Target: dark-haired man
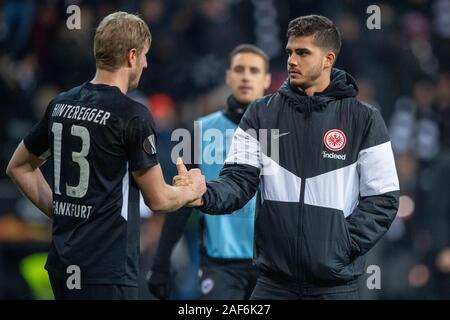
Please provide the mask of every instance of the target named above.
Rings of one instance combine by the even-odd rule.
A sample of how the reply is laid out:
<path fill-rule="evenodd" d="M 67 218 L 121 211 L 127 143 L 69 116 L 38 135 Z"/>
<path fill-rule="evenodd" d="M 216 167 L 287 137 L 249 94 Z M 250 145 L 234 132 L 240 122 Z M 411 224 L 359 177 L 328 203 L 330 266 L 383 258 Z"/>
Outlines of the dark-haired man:
<path fill-rule="evenodd" d="M 287 65 L 289 77 L 275 94 L 258 99 L 249 106 L 236 131 L 228 157 L 218 179 L 207 182 L 207 192 L 192 204 L 209 214 L 221 214 L 234 211 L 243 206 L 255 193 L 260 185 L 255 222 L 255 262 L 261 273 L 251 299 L 358 299 L 357 279 L 364 271 L 366 254 L 386 232 L 394 219 L 398 208 L 399 185 L 388 133 L 380 113 L 373 107 L 356 99 L 358 88 L 350 75 L 333 67 L 341 46 L 340 32 L 328 18 L 316 15 L 298 17 L 290 22 L 287 33 Z M 265 136 L 278 143 L 278 148 L 268 148 L 264 143 Z M 176 179 L 180 184 L 189 179 L 189 174 L 181 174 Z"/>

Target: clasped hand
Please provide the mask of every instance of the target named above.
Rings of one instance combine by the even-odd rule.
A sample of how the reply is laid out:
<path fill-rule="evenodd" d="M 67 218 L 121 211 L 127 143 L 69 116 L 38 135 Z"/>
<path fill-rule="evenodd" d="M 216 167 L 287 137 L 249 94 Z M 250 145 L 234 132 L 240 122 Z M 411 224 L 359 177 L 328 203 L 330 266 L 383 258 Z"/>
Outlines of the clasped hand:
<path fill-rule="evenodd" d="M 206 191 L 206 181 L 200 170 L 195 168 L 188 171 L 181 158 L 178 157 L 176 167 L 177 167 L 178 175 L 173 178 L 173 185 L 178 187 L 180 186 L 189 187 L 192 192 L 192 200 L 185 205 L 188 207 L 198 207 L 203 205 L 203 201 L 202 196 Z"/>

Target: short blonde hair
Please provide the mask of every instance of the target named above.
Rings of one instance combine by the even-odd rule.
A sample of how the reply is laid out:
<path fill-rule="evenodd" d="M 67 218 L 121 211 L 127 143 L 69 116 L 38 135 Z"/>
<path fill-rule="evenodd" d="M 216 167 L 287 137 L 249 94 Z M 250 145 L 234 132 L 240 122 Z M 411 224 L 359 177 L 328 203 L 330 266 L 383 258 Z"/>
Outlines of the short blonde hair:
<path fill-rule="evenodd" d="M 105 17 L 100 23 L 96 30 L 94 40 L 94 52 L 97 68 L 112 71 L 116 70 L 123 65 L 127 54 L 130 49 L 136 48 L 138 54 L 146 47 L 150 47 L 152 36 L 146 23 L 138 16 L 124 12 L 115 12 Z"/>

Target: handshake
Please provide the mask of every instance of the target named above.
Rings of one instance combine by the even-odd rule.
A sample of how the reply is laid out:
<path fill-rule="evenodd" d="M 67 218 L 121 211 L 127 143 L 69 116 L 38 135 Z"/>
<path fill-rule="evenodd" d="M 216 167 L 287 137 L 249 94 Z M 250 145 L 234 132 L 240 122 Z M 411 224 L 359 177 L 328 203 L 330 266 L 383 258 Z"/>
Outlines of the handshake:
<path fill-rule="evenodd" d="M 202 196 L 206 191 L 206 184 L 205 177 L 201 173 L 200 169 L 192 169 L 188 171 L 181 158 L 178 158 L 176 164 L 178 175 L 173 178 L 173 186 L 178 187 L 188 187 L 190 191 L 190 197 L 191 201 L 187 202 L 185 206 L 190 207 L 198 207 L 203 205 L 203 201 Z"/>

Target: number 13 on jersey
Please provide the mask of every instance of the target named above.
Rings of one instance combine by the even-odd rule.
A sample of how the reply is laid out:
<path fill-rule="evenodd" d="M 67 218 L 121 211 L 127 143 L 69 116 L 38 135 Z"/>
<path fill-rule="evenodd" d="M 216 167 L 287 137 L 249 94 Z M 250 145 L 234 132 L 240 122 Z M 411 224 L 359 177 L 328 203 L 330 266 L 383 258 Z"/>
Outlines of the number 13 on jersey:
<path fill-rule="evenodd" d="M 88 129 L 82 126 L 75 125 L 71 125 L 71 135 L 78 137 L 82 140 L 82 146 L 81 151 L 78 152 L 72 151 L 72 160 L 79 165 L 80 171 L 78 186 L 71 186 L 66 183 L 66 195 L 75 198 L 82 198 L 87 192 L 89 181 L 90 168 L 89 163 L 86 158 L 89 152 L 90 146 L 90 137 Z M 59 195 L 61 194 L 60 187 L 61 163 L 62 138 L 63 124 L 54 122 L 52 127 L 52 131 L 54 135 L 54 192 Z"/>

